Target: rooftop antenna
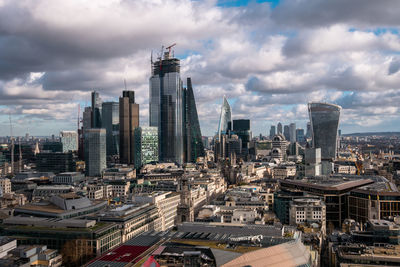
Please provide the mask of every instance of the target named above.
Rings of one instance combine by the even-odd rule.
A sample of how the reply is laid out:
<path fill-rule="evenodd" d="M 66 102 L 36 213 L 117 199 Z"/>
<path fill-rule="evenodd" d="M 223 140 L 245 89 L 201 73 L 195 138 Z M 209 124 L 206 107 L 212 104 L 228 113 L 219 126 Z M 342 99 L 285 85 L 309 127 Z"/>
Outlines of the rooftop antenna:
<path fill-rule="evenodd" d="M 124 81 L 125 91 L 127 91 L 126 79 L 124 77 Z"/>
<path fill-rule="evenodd" d="M 14 174 L 14 141 L 12 127 L 11 113 L 9 113 L 10 130 L 11 146 L 11 174 Z"/>

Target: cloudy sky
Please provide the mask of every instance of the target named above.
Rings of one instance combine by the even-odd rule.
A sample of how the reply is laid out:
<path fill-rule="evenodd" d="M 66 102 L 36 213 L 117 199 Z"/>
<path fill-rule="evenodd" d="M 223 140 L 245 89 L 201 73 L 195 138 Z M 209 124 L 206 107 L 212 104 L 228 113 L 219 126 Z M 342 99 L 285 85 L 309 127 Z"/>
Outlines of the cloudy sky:
<path fill-rule="evenodd" d="M 90 90 L 97 89 L 106 101 L 116 100 L 123 90 L 125 78 L 129 89 L 135 90 L 140 108 L 141 125 L 148 125 L 148 81 L 150 74 L 150 59 L 151 49 L 156 54 L 162 45 L 177 43 L 174 55 L 181 59 L 182 78 L 192 77 L 203 135 L 212 135 L 216 130 L 223 95 L 227 96 L 232 106 L 234 118 L 251 118 L 253 134 L 267 133 L 271 124 L 296 122 L 299 127 L 304 127 L 308 118 L 306 103 L 310 101 L 324 101 L 338 104 L 343 107 L 340 127 L 344 133 L 371 131 L 400 131 L 400 36 L 400 0 L 331 0 L 230 1 L 108 0 L 0 0 L 0 136 L 9 135 L 9 113 L 14 123 L 14 134 L 51 135 L 63 130 L 76 129 L 78 106 L 90 105 Z"/>

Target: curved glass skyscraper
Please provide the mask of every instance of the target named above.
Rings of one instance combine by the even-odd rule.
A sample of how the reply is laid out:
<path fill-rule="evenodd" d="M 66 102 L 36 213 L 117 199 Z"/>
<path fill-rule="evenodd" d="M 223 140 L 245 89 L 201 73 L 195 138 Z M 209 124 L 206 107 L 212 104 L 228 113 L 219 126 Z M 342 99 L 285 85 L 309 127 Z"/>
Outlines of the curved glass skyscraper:
<path fill-rule="evenodd" d="M 337 105 L 333 104 L 323 103 L 309 103 L 308 106 L 310 121 L 311 122 L 312 136 L 313 148 L 321 148 L 321 160 L 326 161 L 331 161 L 336 158 L 337 146 L 338 130 L 341 107 Z"/>
<path fill-rule="evenodd" d="M 221 110 L 220 119 L 218 127 L 218 135 L 222 134 L 226 134 L 232 125 L 231 112 L 231 108 L 225 96 L 224 96 L 222 105 Z"/>

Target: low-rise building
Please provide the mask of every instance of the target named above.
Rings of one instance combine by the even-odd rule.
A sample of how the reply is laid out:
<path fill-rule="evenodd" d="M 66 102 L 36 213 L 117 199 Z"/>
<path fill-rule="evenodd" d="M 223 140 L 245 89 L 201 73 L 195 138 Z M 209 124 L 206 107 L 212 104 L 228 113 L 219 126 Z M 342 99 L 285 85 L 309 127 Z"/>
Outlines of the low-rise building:
<path fill-rule="evenodd" d="M 314 223 L 316 222 L 322 225 L 322 229 L 325 229 L 326 225 L 326 206 L 324 202 L 320 199 L 306 198 L 295 198 L 290 204 L 290 220 L 289 222 L 291 225 L 295 225 L 307 223 Z"/>
<path fill-rule="evenodd" d="M 115 197 L 126 197 L 129 193 L 130 185 L 130 181 L 122 180 L 114 180 L 112 181 L 108 181 L 108 184 L 112 186 L 112 196 Z"/>
<path fill-rule="evenodd" d="M 33 197 L 36 198 L 41 198 L 39 199 L 45 198 L 52 197 L 50 196 L 64 194 L 73 192 L 73 186 L 69 185 L 42 185 L 44 186 L 39 186 L 34 189 L 33 192 Z"/>
<path fill-rule="evenodd" d="M 63 184 L 72 185 L 77 184 L 85 179 L 85 177 L 82 173 L 78 172 L 65 172 L 57 175 L 53 178 L 53 183 L 56 184 Z"/>
<path fill-rule="evenodd" d="M 159 215 L 162 220 L 162 228 L 161 226 L 162 231 L 168 230 L 174 226 L 176 222 L 177 216 L 177 208 L 179 204 L 181 199 L 180 194 L 176 193 L 168 192 L 158 192 L 160 193 L 142 194 L 136 194 L 133 198 L 133 202 L 138 203 L 149 203 L 153 204 L 157 207 L 159 211 Z"/>
<path fill-rule="evenodd" d="M 15 266 L 26 267 L 30 266 L 47 267 L 57 267 L 62 265 L 62 255 L 59 254 L 57 250 L 49 249 L 45 246 L 41 245 L 21 245 L 8 252 L 6 256 L 0 259 L 0 266 Z"/>
<path fill-rule="evenodd" d="M 123 166 L 116 166 L 114 167 L 105 169 L 103 173 L 103 179 L 110 180 L 128 179 L 132 179 L 136 177 L 136 171 L 134 168 Z"/>
<path fill-rule="evenodd" d="M 92 184 L 87 187 L 88 195 L 92 195 L 92 197 L 96 197 L 95 196 L 99 197 L 100 195 L 100 193 L 89 193 L 93 191 L 99 191 L 100 189 L 103 193 L 101 198 L 107 199 L 113 196 L 113 194 L 112 189 L 113 189 L 112 185 L 108 184 Z"/>
<path fill-rule="evenodd" d="M 11 193 L 11 183 L 10 179 L 6 178 L 2 178 L 1 180 L 0 178 L 0 185 L 2 192 L 2 194 L 7 194 Z"/>
<path fill-rule="evenodd" d="M 37 203 L 31 203 L 15 208 L 14 215 L 31 216 L 53 218 L 60 218 L 65 219 L 77 217 L 80 217 L 94 213 L 104 209 L 108 203 L 105 201 L 90 201 L 88 198 L 79 196 L 74 193 L 66 193 L 68 194 L 52 195 L 48 201 L 44 201 Z"/>
<path fill-rule="evenodd" d="M 59 219 L 49 218 L 27 217 L 20 217 L 16 216 L 3 220 L 2 229 L 3 234 L 14 238 L 18 240 L 18 244 L 25 245 L 31 245 L 40 244 L 52 249 L 56 249 L 64 252 L 63 256 L 67 262 L 75 258 L 79 259 L 78 265 L 82 265 L 92 258 L 101 254 L 115 247 L 121 243 L 121 231 L 118 225 L 114 223 L 97 222 L 94 220 L 72 219 Z"/>
<path fill-rule="evenodd" d="M 272 178 L 277 179 L 284 179 L 290 177 L 294 177 L 296 174 L 296 166 L 294 165 L 281 165 L 272 169 Z"/>
<path fill-rule="evenodd" d="M 148 231 L 162 231 L 162 219 L 159 215 L 158 208 L 154 205 L 147 203 L 143 204 L 128 204 L 118 207 L 109 210 L 103 213 L 90 217 L 90 218 L 99 220 L 101 222 L 112 222 L 118 225 L 121 230 L 121 234 L 122 242 L 128 240 L 141 233 Z"/>
<path fill-rule="evenodd" d="M 91 200 L 99 200 L 104 198 L 104 191 L 102 189 L 98 189 L 96 190 L 89 190 L 88 193 L 88 198 Z"/>
<path fill-rule="evenodd" d="M 334 173 L 347 174 L 351 174 L 355 175 L 357 171 L 356 167 L 354 162 L 335 162 L 334 165 Z"/>
<path fill-rule="evenodd" d="M 13 238 L 5 237 L 7 236 L 4 236 L 0 237 L 0 259 L 6 256 L 9 252 L 17 247 L 17 240 Z"/>
<path fill-rule="evenodd" d="M 232 222 L 233 223 L 239 223 L 243 224 L 256 223 L 254 222 L 258 219 L 260 222 L 260 217 L 255 209 L 235 209 L 234 211 L 233 209 Z"/>

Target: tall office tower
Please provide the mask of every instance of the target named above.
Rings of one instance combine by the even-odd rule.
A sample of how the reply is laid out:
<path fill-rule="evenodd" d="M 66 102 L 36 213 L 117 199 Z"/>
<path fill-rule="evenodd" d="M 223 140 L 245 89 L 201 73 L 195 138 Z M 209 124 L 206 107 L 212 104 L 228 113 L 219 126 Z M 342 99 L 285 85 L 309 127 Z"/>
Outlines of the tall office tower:
<path fill-rule="evenodd" d="M 123 96 L 119 98 L 119 135 L 120 143 L 119 147 L 120 161 L 121 163 L 130 164 L 134 164 L 135 150 L 135 146 L 134 131 L 136 127 L 139 127 L 139 104 L 136 104 L 135 101 L 134 91 L 123 91 Z"/>
<path fill-rule="evenodd" d="M 308 106 L 309 113 L 312 131 L 312 140 L 313 148 L 321 148 L 321 152 L 322 174 L 325 175 L 332 173 L 332 163 L 336 157 L 337 149 L 337 138 L 339 122 L 341 107 L 337 105 L 325 103 L 316 103 L 310 102 Z"/>
<path fill-rule="evenodd" d="M 298 128 L 300 129 L 296 129 L 296 142 L 303 143 L 305 141 L 304 130 L 305 129 Z"/>
<path fill-rule="evenodd" d="M 91 127 L 92 121 L 92 108 L 90 107 L 85 107 L 84 111 L 83 112 L 83 121 L 82 119 L 83 127 L 83 131 L 85 131 L 87 129 L 93 128 Z"/>
<path fill-rule="evenodd" d="M 232 124 L 231 113 L 231 108 L 225 96 L 223 98 L 223 102 L 221 107 L 221 111 L 217 134 L 219 135 L 223 134 L 227 134 L 231 128 Z"/>
<path fill-rule="evenodd" d="M 102 110 L 101 112 L 102 106 L 102 101 L 100 97 L 98 92 L 94 91 L 93 91 L 91 95 L 91 101 L 92 115 L 91 128 L 101 128 L 102 126 L 102 117 L 101 119 Z"/>
<path fill-rule="evenodd" d="M 158 145 L 158 131 L 157 127 L 137 127 L 135 130 L 135 168 L 139 168 L 146 164 L 153 162 L 158 162 L 159 159 L 158 154 L 159 150 Z"/>
<path fill-rule="evenodd" d="M 307 122 L 306 137 L 306 138 L 310 138 L 312 137 L 312 133 L 311 124 L 310 122 Z"/>
<path fill-rule="evenodd" d="M 286 140 L 290 141 L 290 130 L 289 125 L 285 125 L 284 128 L 283 134 Z"/>
<path fill-rule="evenodd" d="M 184 91 L 184 149 L 185 155 L 184 162 L 196 162 L 197 158 L 205 156 L 204 145 L 202 141 L 202 136 L 198 116 L 194 95 L 192 85 L 191 78 L 187 78 L 187 87 Z"/>
<path fill-rule="evenodd" d="M 86 176 L 101 176 L 102 172 L 106 167 L 106 129 L 96 128 L 98 129 L 90 129 L 86 130 L 84 134 L 85 138 L 85 160 Z"/>
<path fill-rule="evenodd" d="M 237 120 L 233 120 L 233 130 L 236 135 L 241 139 L 242 148 L 241 153 L 242 151 L 242 156 L 246 156 L 248 154 L 249 146 L 252 136 L 252 134 L 250 128 L 250 120 L 248 119 L 239 119 Z M 238 157 L 241 154 L 237 154 Z"/>
<path fill-rule="evenodd" d="M 273 124 L 270 129 L 270 133 L 269 136 L 272 140 L 273 136 L 277 135 L 276 134 L 276 128 Z"/>
<path fill-rule="evenodd" d="M 152 74 L 149 81 L 150 86 L 149 109 L 149 118 L 150 126 L 154 127 L 158 127 L 159 149 L 159 155 L 160 161 L 169 162 L 175 162 L 182 164 L 184 160 L 183 137 L 183 88 L 182 81 L 180 77 L 180 60 L 171 56 L 170 49 L 164 55 L 155 62 L 152 62 Z"/>
<path fill-rule="evenodd" d="M 289 126 L 289 139 L 291 143 L 297 142 L 296 141 L 296 125 L 295 123 L 291 123 Z"/>
<path fill-rule="evenodd" d="M 106 148 L 107 156 L 119 155 L 119 102 L 104 102 L 102 105 L 102 126 L 106 131 L 106 139 L 107 143 Z"/>
<path fill-rule="evenodd" d="M 282 124 L 279 122 L 277 126 L 277 134 L 283 134 L 282 128 Z"/>
<path fill-rule="evenodd" d="M 62 152 L 68 152 L 73 151 L 73 152 L 78 150 L 78 133 L 75 131 L 61 131 L 60 136 L 61 141 L 62 145 Z"/>
<path fill-rule="evenodd" d="M 79 130 L 78 128 L 79 134 L 79 146 L 78 155 L 80 160 L 84 160 L 85 159 L 84 144 L 84 133 L 86 130 L 91 128 L 92 115 L 92 111 L 91 107 L 85 107 L 82 118 L 82 128 Z"/>

